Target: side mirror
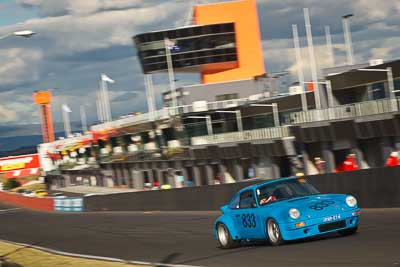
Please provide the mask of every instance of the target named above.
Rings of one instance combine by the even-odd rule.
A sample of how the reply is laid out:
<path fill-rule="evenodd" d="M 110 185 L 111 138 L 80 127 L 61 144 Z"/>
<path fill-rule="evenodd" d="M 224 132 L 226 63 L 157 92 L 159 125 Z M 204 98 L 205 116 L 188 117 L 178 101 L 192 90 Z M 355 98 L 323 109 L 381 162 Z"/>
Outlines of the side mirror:
<path fill-rule="evenodd" d="M 256 202 L 253 201 L 251 205 L 253 207 L 251 208 L 256 208 L 257 206 Z"/>

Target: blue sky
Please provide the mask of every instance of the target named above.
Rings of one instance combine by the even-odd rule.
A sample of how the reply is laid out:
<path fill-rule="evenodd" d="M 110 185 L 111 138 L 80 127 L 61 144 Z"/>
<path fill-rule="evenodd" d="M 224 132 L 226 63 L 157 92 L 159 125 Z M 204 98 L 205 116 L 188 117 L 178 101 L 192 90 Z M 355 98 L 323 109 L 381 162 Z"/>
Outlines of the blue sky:
<path fill-rule="evenodd" d="M 78 111 L 80 105 L 85 105 L 90 121 L 97 120 L 95 100 L 100 72 L 105 72 L 117 82 L 109 87 L 112 101 L 112 110 L 114 117 L 134 111 L 147 111 L 142 73 L 131 38 L 136 34 L 153 30 L 182 26 L 188 11 L 190 1 L 173 0 L 0 0 L 0 35 L 18 30 L 27 29 L 35 30 L 39 34 L 29 39 L 11 37 L 0 41 L 0 121 L 0 125 L 7 125 L 40 123 L 37 107 L 32 104 L 32 92 L 39 89 L 54 89 L 53 116 L 55 121 L 61 121 L 61 104 L 66 103 L 74 110 Z M 333 1 L 307 0 L 257 0 L 259 13 L 265 63 L 267 72 L 275 72 L 287 70 L 294 74 L 299 66 L 295 63 L 291 30 L 291 24 L 298 24 L 300 30 L 304 71 L 309 76 L 307 48 L 305 48 L 303 7 L 310 7 L 316 51 L 320 68 L 326 67 L 328 63 L 323 29 L 325 25 L 330 25 L 334 43 L 336 64 L 341 65 L 345 60 L 341 16 L 350 13 L 355 13 L 352 24 L 355 58 L 358 63 L 377 58 L 388 60 L 400 58 L 400 0 L 337 0 Z M 158 92 L 168 87 L 166 75 L 155 75 L 155 82 Z M 179 85 L 197 82 L 198 76 L 178 75 Z M 72 120 L 79 121 L 79 112 L 73 112 Z M 217 2 L 211 0 L 198 2 Z"/>
<path fill-rule="evenodd" d="M 12 0 L 2 0 L 0 3 L 0 26 L 12 25 L 18 23 L 19 23 L 31 18 L 37 17 L 37 10 L 34 8 L 30 8 L 28 9 L 23 7 Z"/>

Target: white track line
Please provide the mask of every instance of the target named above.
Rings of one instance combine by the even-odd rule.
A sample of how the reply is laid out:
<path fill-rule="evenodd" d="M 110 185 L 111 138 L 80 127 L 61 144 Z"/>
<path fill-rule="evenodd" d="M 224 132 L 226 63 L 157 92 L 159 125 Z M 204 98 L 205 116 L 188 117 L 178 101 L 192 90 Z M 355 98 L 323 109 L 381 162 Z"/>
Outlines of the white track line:
<path fill-rule="evenodd" d="M 23 209 L 21 208 L 11 208 L 9 209 L 4 209 L 0 210 L 0 213 L 6 213 L 15 211 Z"/>
<path fill-rule="evenodd" d="M 21 243 L 5 240 L 0 239 L 0 242 L 3 242 L 20 246 L 28 248 L 32 248 L 35 249 L 54 254 L 65 256 L 88 259 L 106 261 L 113 262 L 117 262 L 131 264 L 150 266 L 169 267 L 199 267 L 197 266 L 190 265 L 168 264 L 151 262 L 139 261 L 130 261 L 116 258 L 108 257 L 97 256 L 81 254 L 71 253 L 60 251 L 43 247 L 34 245 L 32 245 Z"/>

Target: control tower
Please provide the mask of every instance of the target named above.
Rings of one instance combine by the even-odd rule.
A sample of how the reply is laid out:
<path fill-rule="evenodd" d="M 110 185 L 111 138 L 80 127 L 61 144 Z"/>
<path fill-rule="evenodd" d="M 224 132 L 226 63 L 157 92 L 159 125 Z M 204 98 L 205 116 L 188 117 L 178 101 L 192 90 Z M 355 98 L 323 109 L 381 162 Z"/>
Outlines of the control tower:
<path fill-rule="evenodd" d="M 35 104 L 39 106 L 40 110 L 41 123 L 42 127 L 43 142 L 46 143 L 52 142 L 55 140 L 51 112 L 51 92 L 49 91 L 38 91 L 33 94 Z"/>
<path fill-rule="evenodd" d="M 150 32 L 137 35 L 133 37 L 144 74 L 160 73 L 168 71 L 167 57 L 165 40 L 168 40 L 171 49 L 171 59 L 174 72 L 187 72 L 200 73 L 203 84 L 226 82 L 249 79 L 260 76 L 265 74 L 259 25 L 256 4 L 256 0 L 243 0 L 209 4 L 195 5 L 193 12 L 193 25 L 185 27 L 167 30 Z"/>

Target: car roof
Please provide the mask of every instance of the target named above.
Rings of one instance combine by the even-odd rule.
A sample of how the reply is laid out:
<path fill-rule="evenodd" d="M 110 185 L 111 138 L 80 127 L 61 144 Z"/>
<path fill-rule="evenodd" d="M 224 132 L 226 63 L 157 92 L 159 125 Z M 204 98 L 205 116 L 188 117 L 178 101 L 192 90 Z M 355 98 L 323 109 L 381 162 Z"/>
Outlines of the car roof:
<path fill-rule="evenodd" d="M 242 189 L 238 192 L 239 194 L 245 191 L 252 190 L 261 186 L 265 185 L 279 181 L 290 180 L 300 178 L 298 177 L 292 176 L 294 177 L 289 177 L 273 179 L 269 180 L 259 183 L 248 186 Z"/>

